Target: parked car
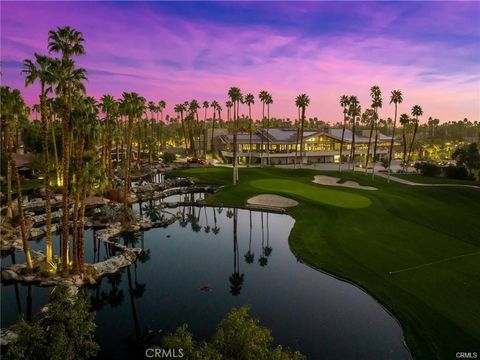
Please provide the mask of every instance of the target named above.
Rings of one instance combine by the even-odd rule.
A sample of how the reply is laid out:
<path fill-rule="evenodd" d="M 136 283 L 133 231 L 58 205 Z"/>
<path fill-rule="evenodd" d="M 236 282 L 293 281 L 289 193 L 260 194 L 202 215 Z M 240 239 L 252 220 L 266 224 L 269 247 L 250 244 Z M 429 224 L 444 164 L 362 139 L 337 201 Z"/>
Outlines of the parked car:
<path fill-rule="evenodd" d="M 188 157 L 187 162 L 191 164 L 197 164 L 204 165 L 208 162 L 207 161 L 206 159 L 194 158 L 189 158 Z"/>

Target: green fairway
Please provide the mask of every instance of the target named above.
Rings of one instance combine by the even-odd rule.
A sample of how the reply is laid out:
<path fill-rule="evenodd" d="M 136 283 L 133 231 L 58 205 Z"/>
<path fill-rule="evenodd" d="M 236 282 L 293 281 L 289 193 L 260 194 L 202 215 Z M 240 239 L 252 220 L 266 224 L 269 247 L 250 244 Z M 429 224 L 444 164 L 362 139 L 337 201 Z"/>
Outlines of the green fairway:
<path fill-rule="evenodd" d="M 392 174 L 392 176 L 402 179 L 418 183 L 427 184 L 452 184 L 467 185 L 471 185 L 480 187 L 480 183 L 472 180 L 467 180 L 449 179 L 444 177 L 424 176 L 420 174 Z"/>
<path fill-rule="evenodd" d="M 324 270 L 358 284 L 388 308 L 401 322 L 407 343 L 414 356 L 423 359 L 453 359 L 457 352 L 480 351 L 480 239 L 478 221 L 480 210 L 480 190 L 470 188 L 442 187 L 415 187 L 392 182 L 388 183 L 382 178 L 374 179 L 361 173 L 265 168 L 240 169 L 240 183 L 231 186 L 232 170 L 225 168 L 194 168 L 175 172 L 173 176 L 192 176 L 200 182 L 226 185 L 217 193 L 207 198 L 207 202 L 214 204 L 245 205 L 249 197 L 263 193 L 277 194 L 296 199 L 300 205 L 287 211 L 297 220 L 289 238 L 290 248 L 297 257 L 312 266 Z M 319 174 L 329 175 L 377 187 L 377 192 L 312 184 L 313 176 Z"/>
<path fill-rule="evenodd" d="M 287 195 L 294 195 L 302 197 L 304 199 L 309 199 L 321 203 L 346 208 L 360 208 L 369 206 L 371 202 L 369 198 L 359 195 L 331 189 L 317 185 L 306 185 L 303 183 L 297 181 L 278 179 L 261 179 L 249 182 L 251 186 L 258 189 L 268 191 L 275 191 Z"/>

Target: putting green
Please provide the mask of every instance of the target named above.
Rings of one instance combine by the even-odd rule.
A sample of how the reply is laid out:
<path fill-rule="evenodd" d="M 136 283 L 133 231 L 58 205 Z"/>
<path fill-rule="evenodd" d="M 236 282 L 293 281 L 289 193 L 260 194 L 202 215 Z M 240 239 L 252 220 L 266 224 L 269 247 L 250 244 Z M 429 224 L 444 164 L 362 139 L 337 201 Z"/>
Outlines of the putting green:
<path fill-rule="evenodd" d="M 364 208 L 370 206 L 371 200 L 364 196 L 342 191 L 331 189 L 313 185 L 307 185 L 301 182 L 289 180 L 275 179 L 261 179 L 251 181 L 250 185 L 258 189 L 285 194 L 296 195 L 315 202 L 345 208 Z"/>

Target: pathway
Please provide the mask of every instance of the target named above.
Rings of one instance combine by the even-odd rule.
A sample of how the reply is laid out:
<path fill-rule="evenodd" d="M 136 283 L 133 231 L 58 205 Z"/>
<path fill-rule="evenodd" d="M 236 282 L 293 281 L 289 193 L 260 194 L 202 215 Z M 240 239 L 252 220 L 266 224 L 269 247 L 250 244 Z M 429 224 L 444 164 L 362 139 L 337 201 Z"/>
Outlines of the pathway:
<path fill-rule="evenodd" d="M 414 182 L 394 176 L 390 176 L 390 180 L 393 181 L 412 186 L 446 186 L 461 187 L 465 187 L 479 189 L 480 191 L 480 187 L 475 185 L 461 184 L 440 184 L 422 183 L 418 183 Z M 381 173 L 377 173 L 374 175 L 388 179 L 388 175 L 386 174 Z"/>

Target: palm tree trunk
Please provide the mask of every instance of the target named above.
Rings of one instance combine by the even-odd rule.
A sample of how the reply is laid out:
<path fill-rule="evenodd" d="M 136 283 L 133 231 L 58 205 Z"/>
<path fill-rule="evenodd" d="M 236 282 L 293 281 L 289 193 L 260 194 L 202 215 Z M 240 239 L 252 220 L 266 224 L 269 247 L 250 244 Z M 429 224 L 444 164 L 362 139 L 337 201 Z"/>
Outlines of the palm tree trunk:
<path fill-rule="evenodd" d="M 61 170 L 59 164 L 59 163 L 56 138 L 55 134 L 55 118 L 53 118 L 54 121 L 51 122 L 51 127 L 50 125 L 51 131 L 52 139 L 54 155 L 55 162 L 56 180 L 56 185 L 58 186 L 60 185 L 60 181 L 62 177 Z"/>
<path fill-rule="evenodd" d="M 212 158 L 214 155 L 214 138 L 215 120 L 216 111 L 214 109 L 212 125 L 211 138 L 211 148 Z"/>
<path fill-rule="evenodd" d="M 378 138 L 378 124 L 376 121 L 375 128 L 375 138 L 374 145 L 373 160 L 372 158 L 373 163 L 372 176 L 372 180 L 374 179 L 375 173 L 376 154 L 377 150 Z"/>
<path fill-rule="evenodd" d="M 298 113 L 297 130 L 296 135 L 295 150 L 294 167 L 295 169 L 297 164 L 298 150 L 299 143 L 300 129 L 300 118 L 301 116 L 300 111 L 300 107 L 298 107 Z"/>
<path fill-rule="evenodd" d="M 236 118 L 236 105 L 234 100 L 233 105 L 233 159 L 232 163 L 233 167 L 233 185 L 236 185 L 237 179 L 236 171 L 237 161 L 237 139 Z"/>
<path fill-rule="evenodd" d="M 368 172 L 368 165 L 369 161 L 370 151 L 372 136 L 374 129 L 375 124 L 374 119 L 371 119 L 371 127 L 369 136 L 369 140 L 368 144 L 366 157 L 365 164 L 365 174 L 369 173 Z"/>
<path fill-rule="evenodd" d="M 62 205 L 63 209 L 62 224 L 62 269 L 65 274 L 68 271 L 69 261 L 69 189 L 69 176 L 70 154 L 70 128 L 69 124 L 70 120 L 70 110 L 68 94 L 64 106 L 64 112 L 62 122 L 62 136 L 63 140 L 62 161 Z"/>
<path fill-rule="evenodd" d="M 12 157 L 8 156 L 7 163 L 7 212 L 6 217 L 9 219 L 13 218 L 13 210 L 12 187 L 12 169 L 11 158 Z M 12 140 L 11 135 L 10 125 L 7 123 L 5 130 L 4 138 L 6 146 L 6 153 L 10 155 L 10 144 Z M 18 191 L 17 194 L 18 197 Z"/>
<path fill-rule="evenodd" d="M 388 167 L 388 173 L 387 182 L 390 182 L 391 166 L 392 157 L 393 151 L 394 140 L 396 127 L 397 115 L 397 105 L 395 102 L 395 113 L 393 126 L 391 142 L 390 143 L 389 155 L 388 162 L 389 160 Z"/>
<path fill-rule="evenodd" d="M 302 107 L 301 110 L 301 121 L 300 140 L 300 168 L 301 168 L 303 164 L 304 148 L 303 150 L 304 144 L 304 129 L 305 111 L 305 107 Z"/>
<path fill-rule="evenodd" d="M 52 260 L 53 252 L 51 224 L 52 224 L 51 205 L 50 171 L 50 162 L 48 138 L 49 132 L 49 123 L 46 105 L 46 99 L 44 85 L 42 82 L 41 87 L 40 105 L 41 109 L 41 118 L 43 125 L 43 147 L 45 167 L 45 172 L 44 181 L 46 196 L 46 247 L 45 251 L 46 259 L 47 264 L 51 264 Z"/>
<path fill-rule="evenodd" d="M 126 223 L 130 220 L 129 217 L 129 203 L 128 198 L 129 200 L 130 184 L 130 175 L 132 152 L 133 128 L 134 123 L 133 116 L 129 115 L 128 119 L 127 138 L 127 145 L 126 162 L 124 180 L 124 192 L 123 196 L 124 210 L 124 219 Z"/>
<path fill-rule="evenodd" d="M 79 230 L 78 253 L 78 264 L 80 273 L 84 273 L 85 267 L 85 229 L 84 231 L 85 223 L 85 214 L 87 190 L 87 181 L 84 180 L 82 186 L 81 198 L 80 217 Z"/>
<path fill-rule="evenodd" d="M 252 154 L 252 139 L 253 125 L 253 121 L 251 117 L 251 106 L 249 103 L 249 125 L 250 123 L 249 132 L 249 155 L 248 166 L 249 168 L 251 164 Z"/>
<path fill-rule="evenodd" d="M 339 170 L 341 173 L 342 159 L 343 151 L 344 141 L 344 137 L 346 125 L 346 116 L 344 113 L 344 119 L 342 129 L 342 134 L 340 148 L 340 153 L 339 166 Z"/>
<path fill-rule="evenodd" d="M 353 116 L 352 131 L 352 137 L 351 152 L 352 156 L 351 160 L 353 169 L 352 170 L 354 173 L 355 169 L 355 141 L 356 121 L 355 116 Z"/>
<path fill-rule="evenodd" d="M 409 149 L 407 158 L 407 162 L 410 162 L 411 155 L 412 153 L 415 140 L 418 129 L 418 119 L 415 119 L 414 131 L 413 134 L 411 143 Z"/>
<path fill-rule="evenodd" d="M 22 194 L 20 176 L 17 168 L 15 159 L 13 155 L 13 144 L 10 144 L 10 152 L 9 150 L 10 157 L 10 161 L 11 167 L 15 177 L 15 181 L 17 197 L 17 201 L 19 216 L 20 230 L 21 228 L 22 243 L 25 255 L 27 267 L 29 270 L 33 269 L 33 264 L 30 249 L 28 236 L 26 226 L 23 209 L 23 198 Z M 10 137 L 10 143 L 12 140 Z"/>

